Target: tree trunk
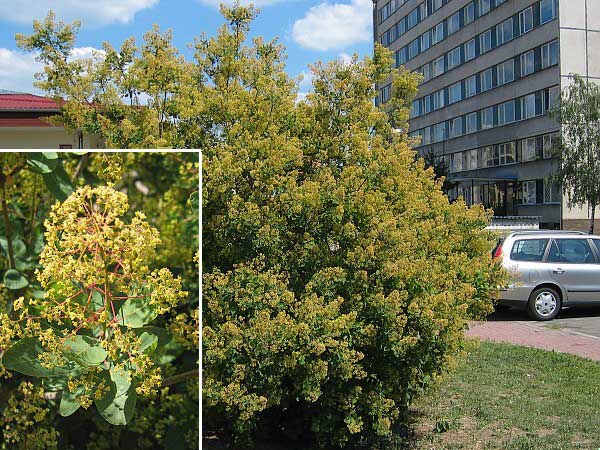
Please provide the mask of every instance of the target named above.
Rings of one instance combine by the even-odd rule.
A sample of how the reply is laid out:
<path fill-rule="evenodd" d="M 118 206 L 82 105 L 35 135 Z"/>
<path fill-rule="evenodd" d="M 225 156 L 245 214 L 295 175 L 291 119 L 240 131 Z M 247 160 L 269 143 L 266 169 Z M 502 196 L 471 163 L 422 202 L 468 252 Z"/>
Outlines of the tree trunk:
<path fill-rule="evenodd" d="M 589 230 L 589 234 L 594 234 L 595 215 L 596 204 L 592 204 L 591 207 L 592 207 L 591 214 L 590 225 Z"/>

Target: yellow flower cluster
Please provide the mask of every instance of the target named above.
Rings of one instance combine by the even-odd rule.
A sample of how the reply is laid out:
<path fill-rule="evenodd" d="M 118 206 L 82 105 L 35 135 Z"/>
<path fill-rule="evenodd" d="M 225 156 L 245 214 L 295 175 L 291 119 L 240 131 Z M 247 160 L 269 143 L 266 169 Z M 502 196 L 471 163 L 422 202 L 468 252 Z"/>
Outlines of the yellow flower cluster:
<path fill-rule="evenodd" d="M 19 386 L 16 393 L 11 395 L 0 417 L 0 425 L 4 439 L 4 444 L 8 444 L 10 449 L 19 450 L 47 450 L 56 449 L 58 444 L 58 432 L 52 427 L 48 417 L 49 412 L 42 388 L 33 386 L 31 382 L 22 382 Z"/>
<path fill-rule="evenodd" d="M 129 314 L 134 316 L 143 310 L 147 321 L 176 307 L 188 293 L 181 290 L 181 281 L 165 268 L 150 272 L 149 265 L 155 256 L 155 248 L 160 242 L 157 230 L 149 225 L 142 213 L 136 212 L 128 224 L 121 219 L 129 207 L 126 195 L 111 188 L 86 186 L 79 189 L 63 202 L 55 205 L 45 223 L 47 244 L 39 258 L 43 269 L 37 271 L 37 277 L 46 292 L 44 299 L 16 299 L 14 309 L 18 316 L 12 320 L 5 314 L 0 314 L 0 349 L 8 347 L 15 337 L 31 336 L 40 343 L 44 351 L 38 357 L 42 366 L 47 369 L 68 367 L 70 352 L 66 341 L 80 335 L 91 337 L 98 347 L 97 352 L 105 351 L 107 356 L 101 365 L 94 363 L 80 367 L 77 376 L 69 378 L 69 392 L 78 393 L 78 400 L 85 408 L 104 390 L 101 372 L 109 367 L 123 369 L 130 374 L 139 394 L 148 395 L 161 385 L 161 374 L 142 345 L 141 336 L 128 326 Z M 134 305 L 127 310 L 124 306 L 128 302 Z"/>

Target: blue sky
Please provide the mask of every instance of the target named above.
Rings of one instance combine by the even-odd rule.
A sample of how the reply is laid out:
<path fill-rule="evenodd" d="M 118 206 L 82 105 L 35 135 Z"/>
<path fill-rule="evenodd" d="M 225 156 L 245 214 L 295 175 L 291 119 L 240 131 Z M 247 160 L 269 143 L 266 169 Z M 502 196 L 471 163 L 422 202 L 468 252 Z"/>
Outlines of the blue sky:
<path fill-rule="evenodd" d="M 145 31 L 157 24 L 164 30 L 172 28 L 174 37 L 174 43 L 186 57 L 191 58 L 193 51 L 186 46 L 203 32 L 212 35 L 222 23 L 218 5 L 220 0 L 84 0 L 0 0 L 0 89 L 33 92 L 32 82 L 33 74 L 41 68 L 34 60 L 34 55 L 25 54 L 16 47 L 14 33 L 31 33 L 33 18 L 44 18 L 50 3 L 60 19 L 68 23 L 77 18 L 83 21 L 77 44 L 79 54 L 84 55 L 90 54 L 92 48 L 101 48 L 102 41 L 108 41 L 117 48 L 124 39 L 134 35 L 139 43 Z M 268 39 L 276 37 L 286 46 L 288 55 L 287 68 L 289 74 L 294 77 L 302 73 L 308 73 L 307 65 L 318 60 L 326 61 L 337 58 L 347 58 L 355 52 L 362 56 L 372 52 L 372 0 L 253 0 L 263 10 L 252 26 L 251 36 L 263 36 Z M 302 91 L 308 90 L 310 82 L 308 78 L 301 86 Z"/>

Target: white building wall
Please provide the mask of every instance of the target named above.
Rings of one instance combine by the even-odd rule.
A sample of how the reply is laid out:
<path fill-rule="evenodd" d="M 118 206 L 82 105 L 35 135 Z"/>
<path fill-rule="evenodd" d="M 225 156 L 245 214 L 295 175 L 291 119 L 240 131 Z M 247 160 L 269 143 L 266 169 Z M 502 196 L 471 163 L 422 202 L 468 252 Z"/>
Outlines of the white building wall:
<path fill-rule="evenodd" d="M 585 77 L 590 81 L 600 83 L 600 0 L 559 0 L 560 53 L 561 85 L 563 89 L 571 84 L 570 74 L 576 73 Z M 563 211 L 562 216 L 564 221 L 589 219 L 591 210 L 587 207 L 579 208 L 568 208 L 567 203 L 567 196 L 563 194 Z M 600 207 L 596 212 L 596 217 L 600 217 Z"/>
<path fill-rule="evenodd" d="M 59 149 L 61 145 L 71 145 L 73 149 L 78 148 L 78 141 L 75 133 L 70 133 L 61 127 L 0 127 L 0 149 Z M 92 149 L 99 148 L 99 142 L 94 136 L 84 135 L 84 148 Z"/>

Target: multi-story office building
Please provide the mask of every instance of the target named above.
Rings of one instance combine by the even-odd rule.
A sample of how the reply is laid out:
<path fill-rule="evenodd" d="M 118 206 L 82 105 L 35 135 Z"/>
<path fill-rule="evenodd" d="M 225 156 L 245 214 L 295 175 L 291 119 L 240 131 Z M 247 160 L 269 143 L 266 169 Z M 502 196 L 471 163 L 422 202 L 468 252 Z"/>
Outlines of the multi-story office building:
<path fill-rule="evenodd" d="M 497 217 L 530 217 L 543 228 L 584 227 L 588 211 L 567 209 L 560 187 L 550 180 L 557 162 L 551 149 L 561 127 L 546 114 L 573 72 L 593 79 L 600 78 L 600 0 L 523 0 L 374 0 L 374 39 L 394 52 L 395 64 L 423 74 L 423 81 L 411 110 L 410 135 L 421 138 L 417 150 L 422 154 L 432 153 L 445 161 L 449 171 L 449 179 L 456 185 L 448 195 L 452 197 L 463 196 L 468 203 L 481 203 L 494 210 Z M 390 98 L 390 84 L 379 85 L 378 103 L 383 105 Z"/>

